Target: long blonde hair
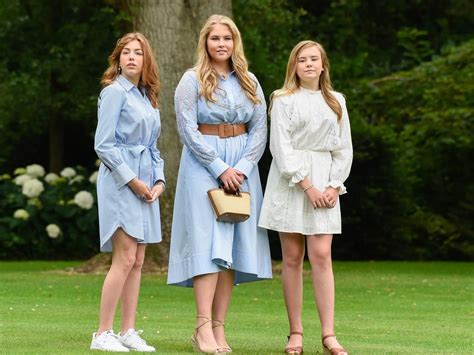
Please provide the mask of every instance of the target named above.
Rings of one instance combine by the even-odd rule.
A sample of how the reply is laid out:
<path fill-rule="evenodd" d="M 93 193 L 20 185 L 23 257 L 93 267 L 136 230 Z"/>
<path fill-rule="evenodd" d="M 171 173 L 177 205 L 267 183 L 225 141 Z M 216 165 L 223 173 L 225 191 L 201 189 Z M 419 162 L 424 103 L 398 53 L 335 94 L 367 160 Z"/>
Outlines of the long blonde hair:
<path fill-rule="evenodd" d="M 124 47 L 131 41 L 136 40 L 140 43 L 143 51 L 143 67 L 139 83 L 139 85 L 145 87 L 147 92 L 147 95 L 153 107 L 158 108 L 158 102 L 160 87 L 159 73 L 157 63 L 150 45 L 149 42 L 144 35 L 138 32 L 134 32 L 126 34 L 116 42 L 116 46 L 108 59 L 109 66 L 103 74 L 101 81 L 102 86 L 109 86 L 120 74 L 119 64 L 120 62 L 120 55 Z"/>
<path fill-rule="evenodd" d="M 248 99 L 255 104 L 261 103 L 257 95 L 257 85 L 248 72 L 248 64 L 244 54 L 243 46 L 240 33 L 234 22 L 227 16 L 214 14 L 210 16 L 201 30 L 197 47 L 197 61 L 194 68 L 196 70 L 199 83 L 201 87 L 200 93 L 207 101 L 216 102 L 213 95 L 218 85 L 218 75 L 216 71 L 212 66 L 209 54 L 207 50 L 207 40 L 209 35 L 212 30 L 214 25 L 219 24 L 226 25 L 229 29 L 232 35 L 234 46 L 233 52 L 231 58 L 231 67 L 235 72 L 238 80 Z"/>
<path fill-rule="evenodd" d="M 336 98 L 332 93 L 333 90 L 330 78 L 330 64 L 326 52 L 321 44 L 310 40 L 306 40 L 298 43 L 292 50 L 290 54 L 287 66 L 285 81 L 282 88 L 273 92 L 271 96 L 270 110 L 274 98 L 281 96 L 292 94 L 299 89 L 301 85 L 300 80 L 296 73 L 298 56 L 302 50 L 312 46 L 317 47 L 321 54 L 322 66 L 324 70 L 321 73 L 319 79 L 319 87 L 324 99 L 328 105 L 337 116 L 339 122 L 342 118 L 342 107 Z"/>

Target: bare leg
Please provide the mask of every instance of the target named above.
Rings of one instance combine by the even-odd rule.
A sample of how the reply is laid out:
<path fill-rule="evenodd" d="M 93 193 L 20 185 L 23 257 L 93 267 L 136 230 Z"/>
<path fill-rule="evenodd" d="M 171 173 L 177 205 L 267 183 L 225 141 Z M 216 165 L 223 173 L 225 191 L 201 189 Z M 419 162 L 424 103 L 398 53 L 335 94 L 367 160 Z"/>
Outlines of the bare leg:
<path fill-rule="evenodd" d="M 117 304 L 126 280 L 135 262 L 137 244 L 135 240 L 129 236 L 120 228 L 117 229 L 112 238 L 113 251 L 112 262 L 111 266 L 104 281 L 102 292 L 100 308 L 100 314 L 98 334 L 113 328 L 113 321 Z"/>
<path fill-rule="evenodd" d="M 334 316 L 335 294 L 334 279 L 332 267 L 331 247 L 332 241 L 332 235 L 317 235 L 307 237 L 308 251 L 308 255 L 312 269 L 312 275 L 313 287 L 322 330 L 322 335 L 334 334 Z M 334 337 L 325 339 L 325 344 L 330 348 L 341 347 Z"/>
<path fill-rule="evenodd" d="M 282 280 L 283 290 L 290 328 L 290 332 L 303 332 L 301 316 L 303 296 L 303 263 L 305 248 L 305 238 L 303 235 L 294 233 L 279 233 L 282 250 L 283 261 L 282 262 Z M 287 346 L 294 347 L 302 345 L 302 336 L 295 334 L 290 336 Z"/>
<path fill-rule="evenodd" d="M 219 348 L 225 348 L 230 349 L 226 340 L 225 334 L 224 323 L 231 298 L 233 287 L 234 274 L 232 270 L 218 272 L 218 278 L 212 307 L 213 321 L 213 333 Z"/>
<path fill-rule="evenodd" d="M 140 286 L 141 276 L 141 272 L 145 256 L 146 244 L 137 244 L 135 262 L 124 284 L 121 296 L 122 308 L 122 318 L 121 333 L 124 334 L 129 329 L 135 329 L 135 322 Z"/>
<path fill-rule="evenodd" d="M 209 320 L 212 319 L 212 306 L 218 278 L 218 273 L 201 275 L 194 277 L 193 281 L 197 315 L 208 318 Z M 198 318 L 196 320 L 196 328 L 199 327 L 199 329 L 196 333 L 195 336 L 202 350 L 209 349 L 217 349 L 217 344 L 213 334 L 211 321 L 207 322 L 205 318 Z M 207 324 L 201 325 L 206 322 Z"/>

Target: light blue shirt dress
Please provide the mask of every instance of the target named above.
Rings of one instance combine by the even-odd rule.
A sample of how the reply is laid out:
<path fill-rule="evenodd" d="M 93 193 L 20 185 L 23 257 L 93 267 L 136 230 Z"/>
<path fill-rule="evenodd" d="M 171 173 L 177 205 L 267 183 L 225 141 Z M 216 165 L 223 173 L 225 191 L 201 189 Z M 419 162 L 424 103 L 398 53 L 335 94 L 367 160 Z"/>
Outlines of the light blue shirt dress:
<path fill-rule="evenodd" d="M 175 92 L 175 107 L 179 134 L 184 145 L 181 158 L 176 191 L 172 226 L 168 276 L 168 284 L 189 287 L 193 286 L 193 276 L 217 272 L 229 269 L 234 270 L 234 284 L 272 278 L 272 274 L 269 244 L 266 230 L 257 226 L 263 197 L 257 164 L 264 151 L 267 137 L 267 119 L 264 95 L 255 77 L 250 74 L 257 85 L 257 90 L 261 103 L 255 105 L 246 97 L 234 72 L 226 79 L 219 79 L 218 88 L 215 93 L 216 103 L 208 102 L 200 95 L 195 71 L 190 70 L 184 74 Z M 233 167 L 247 176 L 240 189 L 251 193 L 251 217 L 243 223 L 217 222 L 207 194 L 207 190 L 219 187 L 218 178 L 229 167 Z M 218 136 L 201 134 L 198 130 L 198 123 L 215 124 L 223 123 L 232 124 L 247 124 L 248 133 L 234 137 L 222 138 Z"/>
<path fill-rule="evenodd" d="M 98 123 L 95 136 L 95 150 L 101 162 L 98 175 L 97 186 L 100 238 L 100 251 L 108 252 L 112 251 L 111 237 L 119 227 L 140 243 L 158 243 L 162 240 L 161 231 L 160 212 L 158 199 L 151 204 L 145 202 L 128 187 L 127 183 L 137 177 L 151 187 L 159 180 L 165 180 L 163 170 L 164 164 L 159 152 L 155 145 L 160 134 L 161 127 L 159 110 L 154 108 L 145 93 L 145 88 L 138 88 L 123 76 L 119 76 L 112 84 L 106 87 L 101 91 L 98 103 Z"/>

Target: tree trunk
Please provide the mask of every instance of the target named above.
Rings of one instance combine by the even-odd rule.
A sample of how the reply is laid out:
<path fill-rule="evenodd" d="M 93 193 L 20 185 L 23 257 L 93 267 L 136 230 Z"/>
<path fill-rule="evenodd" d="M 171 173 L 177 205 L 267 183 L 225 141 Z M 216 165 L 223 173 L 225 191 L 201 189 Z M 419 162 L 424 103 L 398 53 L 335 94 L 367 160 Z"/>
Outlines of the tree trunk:
<path fill-rule="evenodd" d="M 160 107 L 162 130 L 158 145 L 162 156 L 165 162 L 166 192 L 160 200 L 163 242 L 147 250 L 148 257 L 160 264 L 167 263 L 170 237 L 175 188 L 182 146 L 177 132 L 174 108 L 174 91 L 185 70 L 192 67 L 195 61 L 195 51 L 200 29 L 208 17 L 214 13 L 232 16 L 232 0 L 130 0 L 130 7 L 133 17 L 133 30 L 143 33 L 150 41 L 155 53 L 159 65 L 162 88 L 160 96 Z"/>
<path fill-rule="evenodd" d="M 123 10 L 129 11 L 133 17 L 133 21 L 131 30 L 143 33 L 150 41 L 158 62 L 161 83 L 160 104 L 160 109 L 162 129 L 158 144 L 165 165 L 166 191 L 160 199 L 161 216 L 163 239 L 161 243 L 148 246 L 144 268 L 145 271 L 163 272 L 163 267 L 167 266 L 175 191 L 182 145 L 177 132 L 174 108 L 174 91 L 183 73 L 194 65 L 196 48 L 200 29 L 210 15 L 218 13 L 232 17 L 232 0 L 126 0 L 120 1 L 113 3 Z M 75 270 L 79 272 L 95 272 L 108 269 L 104 265 L 110 264 L 110 256 L 101 254 L 95 257 Z"/>

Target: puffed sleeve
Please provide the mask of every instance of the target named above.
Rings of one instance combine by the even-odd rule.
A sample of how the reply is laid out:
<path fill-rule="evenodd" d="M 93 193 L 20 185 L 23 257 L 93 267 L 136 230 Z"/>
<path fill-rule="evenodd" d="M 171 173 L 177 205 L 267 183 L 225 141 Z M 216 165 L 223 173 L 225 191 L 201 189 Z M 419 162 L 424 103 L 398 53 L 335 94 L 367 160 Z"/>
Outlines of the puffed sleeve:
<path fill-rule="evenodd" d="M 111 171 L 112 176 L 117 188 L 121 188 L 137 176 L 122 159 L 120 152 L 116 146 L 116 128 L 125 99 L 125 92 L 120 88 L 113 85 L 109 85 L 102 90 L 99 97 L 98 106 L 98 123 L 95 135 L 95 140 L 94 147 L 97 154 L 102 163 Z"/>
<path fill-rule="evenodd" d="M 253 115 L 248 124 L 248 136 L 245 148 L 242 157 L 234 167 L 237 170 L 243 173 L 247 177 L 249 176 L 252 170 L 257 164 L 264 152 L 267 139 L 267 126 L 266 103 L 263 91 L 255 76 L 250 73 L 257 86 L 257 94 L 260 100 L 260 103 L 255 105 Z"/>
<path fill-rule="evenodd" d="M 217 151 L 212 146 L 207 143 L 202 135 L 198 130 L 197 111 L 197 105 L 199 93 L 198 85 L 194 71 L 187 71 L 183 76 L 178 85 L 175 92 L 175 107 L 178 132 L 182 142 L 191 152 L 198 161 L 209 170 L 216 180 L 223 172 L 229 168 L 227 164 L 219 158 Z"/>
<path fill-rule="evenodd" d="M 303 158 L 296 153 L 292 145 L 291 138 L 291 121 L 292 109 L 289 97 L 276 97 L 273 101 L 271 112 L 270 146 L 270 150 L 278 168 L 283 176 L 289 180 L 289 186 L 294 186 L 308 175 L 308 171 Z"/>
<path fill-rule="evenodd" d="M 327 187 L 339 188 L 339 195 L 346 193 L 346 188 L 344 185 L 344 181 L 348 178 L 352 164 L 353 154 L 350 125 L 348 113 L 344 97 L 337 92 L 336 97 L 341 105 L 342 109 L 342 119 L 339 126 L 338 134 L 340 142 L 337 147 L 337 148 L 331 151 L 332 161 L 330 175 L 330 179 Z"/>

